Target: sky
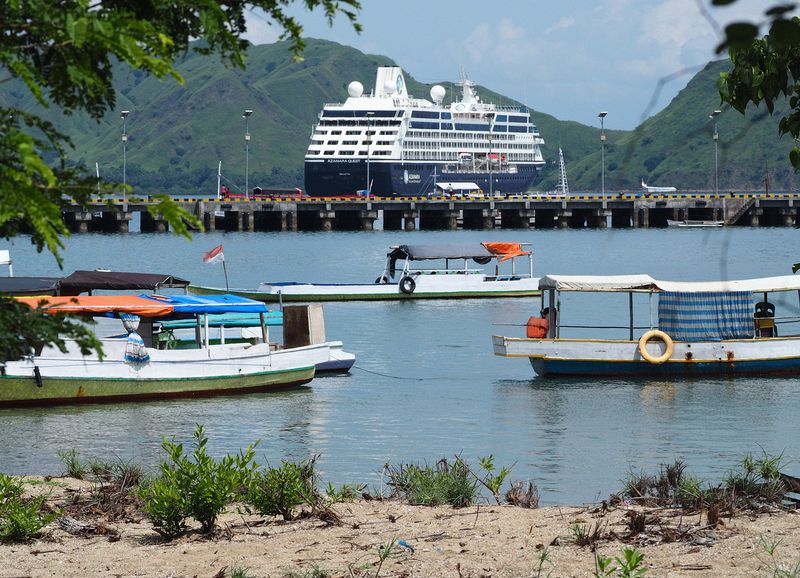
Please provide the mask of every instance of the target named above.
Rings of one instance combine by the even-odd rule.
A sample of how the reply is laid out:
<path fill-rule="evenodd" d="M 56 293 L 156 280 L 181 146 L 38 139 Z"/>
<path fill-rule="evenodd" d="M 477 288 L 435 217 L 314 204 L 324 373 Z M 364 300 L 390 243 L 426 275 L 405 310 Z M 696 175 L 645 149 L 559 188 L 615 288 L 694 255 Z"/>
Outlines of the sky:
<path fill-rule="evenodd" d="M 591 126 L 599 126 L 598 112 L 607 111 L 606 128 L 633 129 L 644 119 L 664 108 L 698 71 L 710 61 L 725 56 L 714 54 L 726 24 L 736 21 L 765 22 L 764 9 L 782 2 L 778 0 L 739 0 L 726 7 L 711 7 L 711 0 L 498 0 L 494 2 L 443 0 L 363 0 L 359 18 L 364 30 L 356 34 L 346 18 L 339 15 L 331 28 L 321 11 L 307 12 L 299 1 L 289 10 L 304 26 L 304 36 L 330 40 L 354 47 L 366 53 L 388 56 L 421 83 L 457 81 L 462 67 L 472 81 L 562 120 L 573 120 Z M 259 13 L 249 13 L 247 38 L 256 45 L 276 41 L 280 30 Z M 352 79 L 343 79 L 342 102 L 346 97 L 344 87 Z"/>

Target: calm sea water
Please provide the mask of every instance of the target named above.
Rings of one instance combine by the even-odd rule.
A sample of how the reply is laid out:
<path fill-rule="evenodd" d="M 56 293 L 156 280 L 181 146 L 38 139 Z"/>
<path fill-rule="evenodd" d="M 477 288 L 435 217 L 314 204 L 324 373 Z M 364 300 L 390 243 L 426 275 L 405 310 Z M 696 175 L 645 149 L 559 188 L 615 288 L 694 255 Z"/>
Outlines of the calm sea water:
<path fill-rule="evenodd" d="M 206 426 L 211 451 L 219 456 L 261 439 L 258 453 L 261 463 L 318 455 L 322 481 L 378 483 L 384 463 L 433 461 L 459 454 L 472 461 L 493 453 L 497 464 L 513 466 L 511 479 L 535 479 L 545 504 L 581 503 L 605 498 L 631 470 L 654 470 L 661 464 L 682 458 L 693 472 L 709 480 L 719 479 L 748 452 L 783 454 L 788 472 L 799 473 L 800 440 L 794 428 L 800 407 L 800 386 L 795 378 L 649 381 L 538 378 L 527 361 L 494 357 L 491 346 L 492 333 L 523 334 L 519 324 L 539 310 L 539 299 L 382 303 L 325 303 L 326 328 L 329 339 L 341 339 L 359 358 L 350 376 L 319 379 L 290 392 L 198 400 L 0 411 L 0 471 L 15 474 L 58 474 L 63 470 L 56 451 L 75 447 L 84 456 L 130 459 L 152 466 L 162 458 L 162 435 L 188 442 L 197 422 Z M 796 229 L 713 229 L 704 230 L 649 230 L 267 233 L 199 233 L 191 242 L 168 235 L 83 235 L 66 239 L 64 271 L 99 268 L 171 273 L 205 285 L 224 285 L 223 267 L 202 265 L 201 254 L 223 243 L 231 287 L 253 287 L 265 280 L 303 280 L 323 282 L 372 282 L 382 270 L 386 249 L 393 244 L 485 241 L 525 241 L 534 244 L 536 273 L 587 274 L 647 273 L 664 279 L 725 279 L 790 274 L 792 262 L 800 261 Z M 563 322 L 606 324 L 612 319 L 627 323 L 627 296 L 598 300 L 567 296 L 562 302 Z M 10 242 L 16 275 L 60 275 L 52 256 L 37 253 L 25 237 Z M 798 313 L 797 295 L 778 302 L 778 315 Z M 638 316 L 646 315 L 646 302 L 636 304 Z"/>

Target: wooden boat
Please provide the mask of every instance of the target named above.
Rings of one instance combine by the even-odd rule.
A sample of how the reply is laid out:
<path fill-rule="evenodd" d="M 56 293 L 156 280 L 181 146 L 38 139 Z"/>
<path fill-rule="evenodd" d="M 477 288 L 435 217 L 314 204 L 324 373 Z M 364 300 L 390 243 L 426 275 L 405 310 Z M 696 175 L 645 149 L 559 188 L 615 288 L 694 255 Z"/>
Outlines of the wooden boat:
<path fill-rule="evenodd" d="M 319 284 L 292 281 L 263 283 L 256 289 L 231 289 L 230 293 L 266 302 L 295 302 L 367 300 L 481 298 L 518 297 L 539 295 L 538 279 L 532 277 L 533 259 L 528 243 L 477 243 L 465 245 L 401 245 L 390 248 L 384 269 L 373 284 L 343 284 L 339 283 Z M 190 285 L 189 291 L 198 294 L 223 294 L 227 289 Z M 520 257 L 527 257 L 527 271 L 521 273 L 517 271 L 515 260 Z M 443 262 L 443 266 L 436 268 L 416 268 L 417 263 L 435 261 Z M 494 271 L 488 273 L 471 265 L 469 261 L 484 266 L 494 263 Z"/>
<path fill-rule="evenodd" d="M 241 342 L 250 339 L 260 340 L 260 319 L 258 315 L 243 313 L 209 315 L 208 322 L 208 328 L 216 330 L 217 336 L 211 338 L 211 343 L 222 343 Z M 336 374 L 348 373 L 354 364 L 356 359 L 355 355 L 343 350 L 343 343 L 339 341 L 327 341 L 330 351 L 329 359 L 315 363 L 317 377 Z M 195 329 L 194 321 L 190 319 L 178 319 L 161 322 L 160 340 L 174 348 L 184 349 L 194 347 L 194 340 L 186 339 L 186 331 Z M 283 313 L 279 311 L 270 311 L 264 316 L 267 328 L 276 326 L 283 327 Z M 231 330 L 240 330 L 239 335 L 230 335 Z M 269 331 L 266 338 L 269 342 Z"/>
<path fill-rule="evenodd" d="M 725 225 L 725 222 L 721 220 L 671 220 L 667 220 L 668 227 L 676 227 L 680 228 L 687 227 L 721 227 Z"/>
<path fill-rule="evenodd" d="M 168 296 L 147 296 L 23 297 L 16 298 L 34 308 L 43 302 L 42 313 L 122 317 L 129 332 L 124 336 L 101 339 L 104 355 L 101 359 L 95 352 L 83 356 L 75 342 L 66 340 L 66 352 L 50 346 L 26 359 L 6 363 L 0 379 L 0 406 L 43 405 L 64 403 L 109 402 L 178 397 L 194 397 L 265 391 L 307 383 L 315 376 L 315 364 L 329 360 L 331 347 L 326 343 L 273 351 L 266 339 L 258 343 L 237 343 L 211 344 L 207 318 L 209 314 L 240 313 L 267 314 L 265 304 L 233 296 L 202 297 L 182 295 Z M 154 319 L 188 318 L 196 320 L 197 346 L 192 349 L 162 349 L 153 346 L 152 329 Z M 263 334 L 266 338 L 266 326 L 262 323 Z"/>
<path fill-rule="evenodd" d="M 527 358 L 538 375 L 609 375 L 620 376 L 721 375 L 731 376 L 744 375 L 800 374 L 800 336 L 778 336 L 777 323 L 797 321 L 795 316 L 775 317 L 775 307 L 768 300 L 769 293 L 800 291 L 800 276 L 788 276 L 717 282 L 677 282 L 656 280 L 646 275 L 622 276 L 554 276 L 542 277 L 539 287 L 548 294 L 548 306 L 541 317 L 532 317 L 527 324 L 527 338 L 493 335 L 494 353 L 498 356 Z M 587 327 L 562 325 L 562 316 L 557 309 L 563 292 L 604 293 L 621 293 L 628 296 L 629 320 L 625 337 L 613 339 L 601 338 L 584 339 L 562 336 L 562 330 L 595 331 L 621 329 L 612 325 Z M 650 319 L 649 326 L 634 327 L 634 296 L 646 295 Z M 657 322 L 653 321 L 657 299 Z"/>

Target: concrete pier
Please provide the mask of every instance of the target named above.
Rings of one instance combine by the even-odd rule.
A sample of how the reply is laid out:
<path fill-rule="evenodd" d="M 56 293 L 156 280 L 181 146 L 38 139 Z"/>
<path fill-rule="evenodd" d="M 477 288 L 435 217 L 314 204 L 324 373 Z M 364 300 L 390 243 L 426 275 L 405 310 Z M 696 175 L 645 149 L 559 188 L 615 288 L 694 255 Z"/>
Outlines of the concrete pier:
<path fill-rule="evenodd" d="M 376 221 L 382 220 L 384 230 L 411 231 L 417 229 L 455 230 L 460 227 L 487 230 L 495 228 L 548 229 L 593 228 L 666 227 L 668 220 L 722 220 L 728 226 L 793 226 L 797 224 L 800 195 L 791 193 L 753 193 L 644 195 L 640 193 L 614 193 L 605 195 L 571 195 L 567 198 L 547 194 L 532 196 L 515 195 L 499 198 L 463 198 L 425 197 L 415 198 L 345 197 L 262 200 L 174 199 L 180 206 L 197 217 L 206 231 L 289 231 L 374 230 Z M 153 204 L 147 201 L 120 203 L 112 211 L 104 202 L 88 209 L 76 206 L 65 208 L 63 215 L 69 230 L 75 233 L 94 231 L 127 233 L 134 214 L 139 212 L 142 232 L 167 232 L 168 224 L 159 216 L 152 216 L 147 209 Z"/>

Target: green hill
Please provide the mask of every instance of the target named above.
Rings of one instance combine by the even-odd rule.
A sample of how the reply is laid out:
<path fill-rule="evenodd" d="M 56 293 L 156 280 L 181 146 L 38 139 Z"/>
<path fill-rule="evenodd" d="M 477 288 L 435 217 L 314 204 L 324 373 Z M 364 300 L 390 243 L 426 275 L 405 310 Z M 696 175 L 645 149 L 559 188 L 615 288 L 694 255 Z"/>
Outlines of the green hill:
<path fill-rule="evenodd" d="M 312 128 L 324 103 L 344 101 L 348 82 L 357 80 L 371 90 L 377 65 L 395 65 L 388 57 L 372 55 L 329 41 L 309 39 L 303 62 L 293 62 L 284 42 L 250 47 L 247 70 L 225 68 L 218 59 L 189 54 L 177 67 L 186 84 L 153 79 L 138 72 L 120 71 L 114 80 L 118 99 L 116 111 L 96 123 L 84 115 L 63 116 L 59 111 L 46 111 L 44 116 L 72 138 L 74 147 L 69 160 L 83 164 L 93 173 L 96 162 L 104 178 L 122 181 L 121 110 L 128 110 L 127 180 L 139 192 L 214 193 L 218 161 L 230 186 L 244 187 L 245 154 L 243 110 L 255 111 L 249 121 L 251 137 L 249 159 L 251 186 L 303 187 L 303 159 Z M 683 190 L 714 190 L 714 150 L 709 112 L 720 107 L 715 81 L 727 63 L 718 60 L 699 72 L 666 108 L 643 123 L 634 131 L 607 131 L 606 160 L 606 190 L 638 189 L 641 178 L 660 186 L 675 186 Z M 744 117 L 725 108 L 719 118 L 719 189 L 762 189 L 767 167 L 772 189 L 796 188 L 797 178 L 787 160 L 792 140 L 777 138 L 778 113 L 773 118 L 762 111 Z M 532 115 L 546 142 L 543 153 L 548 162 L 539 190 L 553 189 L 556 185 L 558 146 L 563 147 L 571 191 L 600 190 L 600 158 L 599 129 L 531 110 Z M 0 104 L 31 110 L 39 108 L 20 83 L 7 83 L 0 95 Z M 476 89 L 484 101 L 505 105 L 520 104 L 479 85 Z M 406 71 L 409 93 L 426 98 L 431 85 L 420 84 Z M 451 83 L 443 82 L 449 99 L 456 94 Z"/>
<path fill-rule="evenodd" d="M 768 173 L 771 190 L 795 188 L 800 184 L 788 161 L 788 153 L 792 145 L 791 139 L 778 137 L 778 120 L 788 109 L 785 102 L 776 105 L 775 115 L 771 116 L 764 110 L 750 109 L 745 117 L 727 106 L 721 106 L 715 84 L 720 72 L 729 67 L 729 61 L 711 62 L 691 80 L 666 108 L 643 123 L 632 132 L 610 136 L 607 151 L 606 183 L 609 188 L 636 188 L 641 177 L 656 185 L 676 186 L 680 189 L 714 190 L 714 157 L 713 122 L 708 116 L 715 108 L 723 111 L 718 118 L 719 190 L 764 190 L 765 178 Z M 588 188 L 600 178 L 600 154 L 597 150 L 593 155 L 579 160 L 567 169 L 579 185 Z"/>

